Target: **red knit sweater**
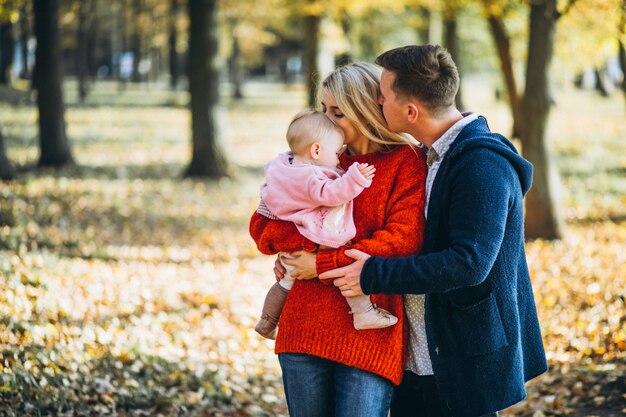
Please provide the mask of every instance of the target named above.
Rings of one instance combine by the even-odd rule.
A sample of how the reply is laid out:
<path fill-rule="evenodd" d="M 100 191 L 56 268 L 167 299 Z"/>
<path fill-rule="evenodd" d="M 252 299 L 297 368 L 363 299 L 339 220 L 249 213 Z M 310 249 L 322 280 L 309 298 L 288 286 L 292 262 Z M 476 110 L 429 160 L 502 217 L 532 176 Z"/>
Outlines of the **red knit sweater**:
<path fill-rule="evenodd" d="M 400 318 L 397 324 L 388 328 L 372 330 L 354 330 L 349 306 L 337 288 L 332 285 L 325 285 L 319 279 L 296 281 L 289 294 L 280 319 L 275 348 L 276 353 L 303 353 L 328 359 L 380 375 L 399 385 L 402 378 L 406 329 L 401 295 L 376 294 L 371 296 L 373 302 Z M 371 186 L 363 191 L 354 201 L 353 214 L 357 232 L 351 247 L 373 255 L 390 257 L 410 255 L 419 251 L 423 241 L 426 163 L 421 151 L 407 146 L 397 146 L 389 150 L 354 156 L 343 154 L 340 159 L 344 169 L 356 162 L 366 162 L 376 167 L 376 173 Z M 269 219 L 255 212 L 250 223 L 250 232 L 260 251 L 265 254 L 274 254 L 280 251 L 315 250 L 315 244 L 300 236 L 293 223 Z M 347 246 L 334 250 L 320 250 L 316 256 L 318 274 L 354 262 L 344 254 Z"/>

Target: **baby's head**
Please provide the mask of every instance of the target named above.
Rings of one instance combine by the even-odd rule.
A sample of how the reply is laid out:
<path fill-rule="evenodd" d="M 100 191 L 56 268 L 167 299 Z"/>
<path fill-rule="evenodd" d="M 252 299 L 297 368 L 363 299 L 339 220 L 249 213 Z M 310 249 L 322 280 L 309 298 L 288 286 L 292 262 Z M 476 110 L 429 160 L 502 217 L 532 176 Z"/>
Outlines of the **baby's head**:
<path fill-rule="evenodd" d="M 288 128 L 287 133 L 287 141 L 296 161 L 317 165 L 321 165 L 336 167 L 339 163 L 338 156 L 343 145 L 343 131 L 321 112 L 311 109 L 307 109 L 295 115 Z"/>

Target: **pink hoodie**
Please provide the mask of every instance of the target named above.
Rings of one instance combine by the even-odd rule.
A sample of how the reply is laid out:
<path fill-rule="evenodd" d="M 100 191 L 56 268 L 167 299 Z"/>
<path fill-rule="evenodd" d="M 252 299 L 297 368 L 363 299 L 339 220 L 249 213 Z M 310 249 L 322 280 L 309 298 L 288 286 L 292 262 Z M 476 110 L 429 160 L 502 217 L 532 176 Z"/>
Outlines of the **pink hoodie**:
<path fill-rule="evenodd" d="M 372 184 L 359 171 L 356 163 L 352 164 L 344 175 L 342 169 L 306 164 L 291 164 L 292 152 L 285 152 L 266 164 L 265 171 L 266 182 L 261 188 L 261 199 L 272 214 L 282 220 L 293 222 L 303 236 L 316 243 L 335 248 L 345 244 L 356 235 L 356 231 L 352 215 L 352 200 Z"/>

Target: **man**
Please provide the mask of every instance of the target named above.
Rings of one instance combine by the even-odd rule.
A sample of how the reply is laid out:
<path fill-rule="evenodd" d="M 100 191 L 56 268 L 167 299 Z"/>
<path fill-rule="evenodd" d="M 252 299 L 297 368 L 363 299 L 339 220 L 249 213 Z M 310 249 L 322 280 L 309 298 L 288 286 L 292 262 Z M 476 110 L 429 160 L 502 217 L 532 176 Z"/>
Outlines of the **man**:
<path fill-rule="evenodd" d="M 399 48 L 383 53 L 375 62 L 383 67 L 380 102 L 390 129 L 411 134 L 427 148 L 428 165 L 425 240 L 421 255 L 399 258 L 372 257 L 357 250 L 346 251 L 356 261 L 351 265 L 321 274 L 319 279 L 338 278 L 333 282 L 345 296 L 380 293 L 405 294 L 405 308 L 409 324 L 409 344 L 405 375 L 394 396 L 391 411 L 392 417 L 417 416 L 476 416 L 492 415 L 526 397 L 524 382 L 546 371 L 547 367 L 525 255 L 523 228 L 523 197 L 530 187 L 532 179 L 532 166 L 518 154 L 513 145 L 503 136 L 490 132 L 485 119 L 474 114 L 462 114 L 453 105 L 459 82 L 457 69 L 449 54 L 440 46 L 424 45 Z"/>

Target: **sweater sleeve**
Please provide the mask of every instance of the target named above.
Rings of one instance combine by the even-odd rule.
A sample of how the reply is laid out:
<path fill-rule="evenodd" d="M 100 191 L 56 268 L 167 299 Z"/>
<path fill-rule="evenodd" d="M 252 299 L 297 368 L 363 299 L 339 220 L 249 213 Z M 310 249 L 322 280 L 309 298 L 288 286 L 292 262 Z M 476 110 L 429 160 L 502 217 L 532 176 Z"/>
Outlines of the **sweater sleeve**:
<path fill-rule="evenodd" d="M 304 237 L 299 233 L 294 223 L 286 221 L 271 219 L 256 212 L 251 217 L 249 227 L 249 231 L 260 252 L 267 255 L 271 255 L 280 252 L 291 252 L 301 250 L 312 252 L 316 250 L 317 247 L 315 243 Z"/>
<path fill-rule="evenodd" d="M 455 164 L 455 170 L 449 176 L 451 202 L 448 215 L 445 221 L 449 221 L 448 247 L 440 251 L 418 256 L 410 256 L 394 259 L 372 257 L 367 260 L 361 274 L 361 285 L 365 293 L 410 294 L 419 294 L 443 292 L 479 284 L 486 279 L 501 249 L 510 208 L 515 199 L 523 199 L 519 187 L 519 179 L 506 159 L 492 152 L 483 150 L 476 152 Z M 516 215 L 524 216 L 521 212 Z"/>
<path fill-rule="evenodd" d="M 350 247 L 344 246 L 334 250 L 321 250 L 317 252 L 316 263 L 317 272 L 320 273 L 353 263 L 353 259 L 345 255 L 346 249 L 357 249 L 371 255 L 391 257 L 404 256 L 420 252 L 423 242 L 425 190 L 425 182 L 427 171 L 424 156 L 417 151 L 414 158 L 409 160 L 398 166 L 392 192 L 385 206 L 387 211 L 386 219 L 384 228 L 373 233 L 371 237 L 359 240 Z M 363 215 L 361 212 L 354 215 Z"/>

